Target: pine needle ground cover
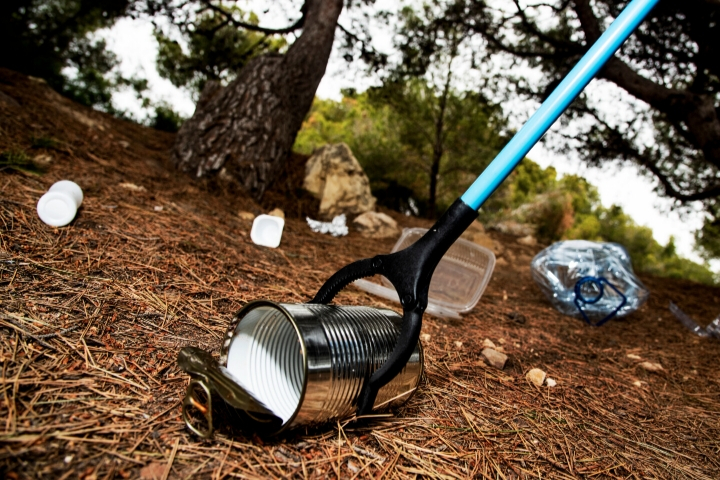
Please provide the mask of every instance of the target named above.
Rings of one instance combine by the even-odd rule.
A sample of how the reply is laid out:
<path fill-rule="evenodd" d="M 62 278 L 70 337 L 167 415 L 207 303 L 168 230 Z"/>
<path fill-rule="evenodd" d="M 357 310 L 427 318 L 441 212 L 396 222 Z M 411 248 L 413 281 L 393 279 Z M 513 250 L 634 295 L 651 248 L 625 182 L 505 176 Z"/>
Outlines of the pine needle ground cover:
<path fill-rule="evenodd" d="M 248 301 L 259 299 L 296 303 L 307 301 L 328 276 L 352 260 L 390 251 L 394 241 L 366 240 L 354 232 L 339 239 L 312 233 L 302 218 L 313 202 L 298 203 L 291 184 L 258 205 L 228 185 L 195 181 L 172 170 L 166 160 L 174 137 L 77 106 L 60 97 L 43 84 L 8 71 L 0 71 L 0 152 L 20 152 L 43 168 L 0 171 L 0 474 L 5 478 L 275 478 L 676 478 L 711 479 L 720 477 L 720 343 L 692 336 L 666 309 L 670 299 L 703 324 L 720 314 L 720 289 L 681 281 L 642 277 L 652 294 L 647 304 L 630 317 L 593 329 L 552 309 L 530 279 L 529 261 L 542 246 L 519 245 L 513 236 L 490 234 L 503 247 L 493 279 L 477 307 L 460 322 L 426 317 L 423 328 L 426 374 L 418 391 L 405 406 L 370 424 L 338 423 L 264 440 L 219 416 L 213 441 L 199 441 L 185 429 L 179 410 L 188 379 L 176 366 L 177 350 L 191 344 L 217 353 L 230 317 Z M 73 224 L 56 230 L 40 222 L 34 210 L 38 199 L 55 180 L 72 179 L 83 187 L 86 198 Z M 238 210 L 263 213 L 279 205 L 289 214 L 280 249 L 256 247 L 249 239 L 250 223 L 237 215 Z M 502 371 L 486 365 L 480 355 L 485 338 L 502 347 L 511 359 Z M 337 303 L 396 307 L 351 287 L 338 296 Z M 537 387 L 524 377 L 531 368 L 542 368 L 558 385 Z M 388 212 L 404 226 L 429 226 L 428 222 Z M 640 367 L 646 361 L 660 364 L 664 369 L 652 372 Z M 282 180 L 289 184 L 297 175 L 289 172 Z"/>

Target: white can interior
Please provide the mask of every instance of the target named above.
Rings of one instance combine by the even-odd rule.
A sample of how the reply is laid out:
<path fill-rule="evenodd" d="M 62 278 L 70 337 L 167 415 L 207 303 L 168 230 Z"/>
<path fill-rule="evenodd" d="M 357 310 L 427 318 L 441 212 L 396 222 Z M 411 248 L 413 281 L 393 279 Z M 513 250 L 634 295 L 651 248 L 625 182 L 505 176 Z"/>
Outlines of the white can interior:
<path fill-rule="evenodd" d="M 304 364 L 302 355 L 301 342 L 295 329 L 283 312 L 271 306 L 260 306 L 248 312 L 241 320 L 236 328 L 235 333 L 228 350 L 227 368 L 242 386 L 260 401 L 285 423 L 292 418 L 299 405 L 305 377 Z"/>

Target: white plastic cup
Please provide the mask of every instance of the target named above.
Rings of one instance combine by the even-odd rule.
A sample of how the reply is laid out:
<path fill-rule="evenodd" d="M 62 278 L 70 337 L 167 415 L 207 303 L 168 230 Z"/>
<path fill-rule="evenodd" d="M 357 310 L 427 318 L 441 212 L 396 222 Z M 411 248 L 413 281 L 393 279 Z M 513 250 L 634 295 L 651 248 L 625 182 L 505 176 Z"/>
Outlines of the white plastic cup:
<path fill-rule="evenodd" d="M 255 244 L 272 248 L 277 248 L 280 243 L 285 222 L 282 218 L 265 214 L 261 214 L 254 219 L 250 234 L 251 239 Z"/>
<path fill-rule="evenodd" d="M 67 180 L 62 180 L 53 184 L 48 191 L 39 200 L 37 206 L 38 217 L 45 223 L 51 226 L 58 227 L 64 226 L 70 223 L 74 218 L 78 209 L 82 203 L 84 197 L 81 188 L 74 182 Z"/>

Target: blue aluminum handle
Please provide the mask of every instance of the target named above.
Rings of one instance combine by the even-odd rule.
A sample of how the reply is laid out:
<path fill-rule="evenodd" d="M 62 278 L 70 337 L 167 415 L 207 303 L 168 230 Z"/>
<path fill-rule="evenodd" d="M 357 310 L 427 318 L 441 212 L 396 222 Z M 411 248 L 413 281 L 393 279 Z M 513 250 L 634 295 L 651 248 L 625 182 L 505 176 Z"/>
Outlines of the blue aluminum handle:
<path fill-rule="evenodd" d="M 462 196 L 461 200 L 467 205 L 476 210 L 484 203 L 572 102 L 642 21 L 659 0 L 632 0 L 611 25 L 580 60 L 554 91 Z"/>

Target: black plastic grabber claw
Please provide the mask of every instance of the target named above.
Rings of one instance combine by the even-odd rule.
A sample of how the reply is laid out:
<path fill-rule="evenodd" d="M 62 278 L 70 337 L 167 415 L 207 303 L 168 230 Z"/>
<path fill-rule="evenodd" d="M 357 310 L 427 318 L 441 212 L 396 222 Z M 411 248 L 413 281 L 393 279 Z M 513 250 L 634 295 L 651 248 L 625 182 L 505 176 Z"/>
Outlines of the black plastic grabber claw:
<path fill-rule="evenodd" d="M 396 289 L 403 308 L 403 319 L 397 342 L 387 361 L 366 380 L 357 401 L 357 415 L 366 415 L 371 413 L 378 391 L 395 377 L 403 368 L 409 359 L 418 341 L 422 324 L 422 317 L 427 305 L 430 282 L 434 271 L 440 260 L 450 247 L 477 217 L 479 213 L 458 198 L 427 233 L 415 243 L 403 250 L 390 254 L 357 261 L 342 268 L 327 280 L 310 303 L 327 304 L 346 286 L 355 280 L 377 274 L 384 275 Z"/>

